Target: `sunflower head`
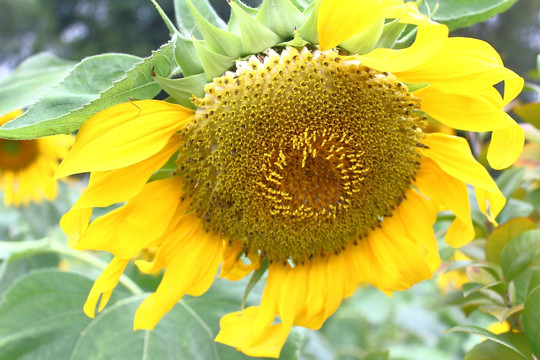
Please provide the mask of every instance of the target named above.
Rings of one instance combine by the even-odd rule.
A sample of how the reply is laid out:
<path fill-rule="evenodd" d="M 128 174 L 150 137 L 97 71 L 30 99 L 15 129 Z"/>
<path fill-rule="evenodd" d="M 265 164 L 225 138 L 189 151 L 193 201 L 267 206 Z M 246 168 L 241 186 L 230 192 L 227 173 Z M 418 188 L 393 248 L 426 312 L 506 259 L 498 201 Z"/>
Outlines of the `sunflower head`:
<path fill-rule="evenodd" d="M 492 223 L 506 201 L 486 170 L 475 160 L 464 138 L 425 130 L 431 118 L 456 130 L 494 131 L 488 159 L 497 169 L 510 165 L 524 142 L 520 127 L 501 109 L 520 92 L 523 80 L 504 67 L 496 51 L 480 40 L 448 37 L 448 29 L 419 12 L 416 5 L 398 0 L 316 1 L 304 7 L 298 1 L 265 0 L 257 10 L 232 1 L 230 23 L 220 26 L 210 13 L 186 0 L 185 10 L 191 12 L 194 36 L 186 36 L 171 27 L 177 41 L 176 57 L 184 76 L 179 79 L 166 79 L 154 74 L 156 80 L 170 95 L 169 101 L 147 100 L 113 106 L 87 120 L 80 129 L 74 148 L 58 169 L 57 177 L 90 170 L 89 187 L 60 223 L 74 248 L 110 251 L 115 257 L 92 289 L 84 309 L 92 317 L 101 295 L 100 310 L 104 307 L 126 264 L 144 249 L 156 249 L 154 258 L 135 261 L 141 272 L 150 273 L 166 269 L 160 287 L 141 304 L 135 318 L 135 328 L 151 329 L 184 294 L 199 295 L 209 288 L 221 263 L 221 276 L 236 281 L 266 263 L 268 276 L 261 304 L 224 316 L 216 341 L 231 345 L 249 355 L 277 357 L 293 324 L 318 329 L 359 284 L 370 283 L 387 293 L 404 289 L 431 276 L 441 263 L 432 226 L 440 209 L 450 209 L 456 216 L 445 237 L 451 246 L 462 246 L 474 238 L 467 185 L 473 186 L 480 209 Z M 398 50 L 389 47 L 408 24 L 417 32 L 412 45 Z M 90 222 L 93 208 L 126 202 L 123 206 Z M 502 96 L 493 86 L 504 81 L 505 90 Z"/>
<path fill-rule="evenodd" d="M 39 202 L 43 199 L 53 199 L 57 194 L 56 185 L 53 181 L 54 172 L 58 163 L 67 153 L 74 140 L 72 136 L 59 135 L 48 138 L 29 140 L 16 140 L 0 139 L 0 188 L 4 193 L 4 204 L 17 206 L 27 205 L 31 202 Z M 0 117 L 0 126 L 24 113 L 20 110 L 16 110 Z"/>

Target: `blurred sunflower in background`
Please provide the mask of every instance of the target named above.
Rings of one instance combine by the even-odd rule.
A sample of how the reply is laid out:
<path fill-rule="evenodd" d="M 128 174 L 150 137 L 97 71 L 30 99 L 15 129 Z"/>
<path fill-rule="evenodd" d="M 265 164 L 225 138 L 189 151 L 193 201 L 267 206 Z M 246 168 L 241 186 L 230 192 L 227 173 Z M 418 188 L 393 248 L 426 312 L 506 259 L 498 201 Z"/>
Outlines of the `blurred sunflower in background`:
<path fill-rule="evenodd" d="M 32 140 L 16 140 L 0 139 L 0 188 L 3 192 L 4 205 L 26 206 L 31 202 L 39 203 L 44 199 L 54 199 L 57 195 L 57 184 L 53 180 L 54 173 L 60 160 L 65 157 L 74 141 L 74 137 L 70 135 L 58 135 Z M 16 110 L 0 117 L 0 126 L 22 114 L 22 110 Z"/>
<path fill-rule="evenodd" d="M 115 257 L 94 284 L 84 308 L 89 317 L 104 308 L 128 262 L 144 250 L 156 247 L 155 257 L 134 262 L 144 274 L 166 270 L 157 291 L 142 302 L 135 316 L 134 329 L 152 329 L 184 294 L 201 295 L 209 288 L 221 263 L 221 277 L 236 281 L 251 273 L 268 272 L 261 304 L 222 317 L 217 340 L 252 356 L 278 357 L 293 324 L 316 330 L 360 284 L 370 283 L 386 293 L 402 290 L 431 277 L 441 263 L 432 226 L 439 210 L 450 210 L 457 216 L 446 233 L 445 242 L 457 248 L 474 239 L 467 185 L 473 186 L 480 209 L 493 224 L 506 200 L 486 170 L 474 158 L 465 139 L 438 132 L 427 132 L 428 117 L 456 130 L 493 132 L 487 159 L 495 169 L 510 167 L 523 148 L 523 131 L 502 109 L 521 91 L 523 80 L 505 67 L 496 51 L 484 41 L 466 38 L 448 38 L 448 28 L 419 13 L 416 5 L 398 0 L 363 1 L 316 1 L 301 12 L 288 0 L 267 0 L 256 10 L 231 2 L 232 15 L 227 31 L 212 26 L 189 1 L 189 9 L 205 40 L 179 39 L 178 58 L 185 77 L 174 80 L 154 77 L 170 95 L 169 101 L 147 100 L 130 102 L 110 107 L 87 120 L 81 127 L 73 147 L 56 172 L 56 178 L 78 173 L 91 172 L 88 188 L 60 222 L 73 248 L 110 251 Z M 397 50 L 388 48 L 392 34 L 408 25 L 416 26 L 416 39 L 409 47 Z M 122 202 L 126 204 L 90 222 L 93 208 Z M 503 96 L 493 86 L 504 82 Z"/>

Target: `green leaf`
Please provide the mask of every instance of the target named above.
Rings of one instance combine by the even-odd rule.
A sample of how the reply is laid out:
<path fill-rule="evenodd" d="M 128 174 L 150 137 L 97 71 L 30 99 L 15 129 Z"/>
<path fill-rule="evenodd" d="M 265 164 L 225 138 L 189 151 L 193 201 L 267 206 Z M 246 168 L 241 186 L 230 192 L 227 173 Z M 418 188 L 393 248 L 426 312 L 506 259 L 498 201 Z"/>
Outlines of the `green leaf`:
<path fill-rule="evenodd" d="M 192 41 L 198 54 L 204 69 L 205 75 L 208 82 L 211 82 L 214 78 L 222 75 L 235 64 L 235 59 L 212 51 L 207 48 L 199 41 L 193 37 Z"/>
<path fill-rule="evenodd" d="M 509 241 L 524 232 L 530 230 L 537 228 L 536 223 L 529 218 L 525 217 L 516 217 L 501 225 L 493 231 L 487 239 L 485 247 L 485 252 L 486 260 L 496 264 L 500 264 L 500 255 L 503 248 Z"/>
<path fill-rule="evenodd" d="M 470 350 L 466 354 L 463 360 L 521 360 L 523 357 L 507 347 L 498 343 L 491 341 L 483 341 L 476 345 Z M 503 340 L 513 345 L 517 348 L 524 354 L 530 354 L 531 351 L 523 334 L 520 334 L 508 332 L 497 336 Z M 532 358 L 530 355 L 528 359 Z"/>
<path fill-rule="evenodd" d="M 49 53 L 39 53 L 25 60 L 8 76 L 0 79 L 0 116 L 14 110 L 24 108 L 31 104 L 43 91 L 52 86 L 58 81 L 65 77 L 76 62 L 60 59 Z"/>
<path fill-rule="evenodd" d="M 135 312 L 140 303 L 149 294 L 139 294 L 127 296 L 116 288 L 106 308 L 93 321 L 83 314 L 82 308 L 93 281 L 80 275 L 49 270 L 31 273 L 14 284 L 5 294 L 0 306 L 0 359 L 61 359 L 84 360 L 135 359 L 162 359 L 173 360 L 196 359 L 247 360 L 252 359 L 227 346 L 213 341 L 219 330 L 219 318 L 225 314 L 239 309 L 239 299 L 245 282 L 230 282 L 219 279 L 206 294 L 198 298 L 187 296 L 168 312 L 152 331 L 133 331 L 133 320 Z M 299 344 L 302 340 L 297 331 L 293 330 L 282 351 L 282 359 L 303 359 L 304 352 L 310 349 L 300 349 Z"/>
<path fill-rule="evenodd" d="M 528 103 L 516 106 L 512 108 L 515 113 L 525 121 L 533 125 L 538 129 L 540 129 L 540 102 L 536 102 L 532 103 Z"/>
<path fill-rule="evenodd" d="M 500 223 L 504 223 L 509 221 L 511 219 L 518 217 L 525 217 L 529 216 L 534 211 L 534 207 L 526 201 L 519 200 L 514 198 L 510 198 L 501 212 L 497 217 L 497 221 Z"/>
<path fill-rule="evenodd" d="M 484 21 L 495 15 L 503 12 L 509 9 L 517 0 L 478 0 L 474 1 L 466 0 L 446 0 L 442 1 L 436 0 L 427 0 L 426 2 L 430 9 L 434 9 L 438 2 L 439 7 L 433 16 L 433 20 L 445 24 L 452 30 L 470 26 L 476 23 Z M 428 14 L 427 6 L 424 4 L 420 7 L 424 13 Z"/>
<path fill-rule="evenodd" d="M 521 167 L 513 168 L 506 170 L 498 177 L 496 182 L 499 188 L 503 194 L 507 199 L 511 198 L 515 191 L 518 187 L 522 179 L 526 169 Z"/>
<path fill-rule="evenodd" d="M 380 351 L 375 352 L 372 352 L 368 354 L 364 357 L 364 360 L 388 360 L 389 358 L 389 351 Z"/>
<path fill-rule="evenodd" d="M 540 357 L 540 286 L 538 286 L 529 294 L 525 302 L 524 306 L 524 310 L 522 319 L 525 335 L 530 346 L 531 346 L 532 350 L 536 357 Z"/>
<path fill-rule="evenodd" d="M 540 251 L 540 230 L 529 230 L 512 239 L 503 249 L 501 253 L 501 264 L 506 281 L 509 282 L 526 269 L 535 255 Z"/>
<path fill-rule="evenodd" d="M 516 347 L 509 339 L 500 335 L 496 335 L 489 331 L 480 327 L 472 325 L 460 325 L 452 328 L 446 331 L 447 333 L 452 332 L 463 332 L 482 336 L 509 349 L 514 353 L 518 355 L 523 359 L 530 360 L 530 358 L 523 354 L 523 352 Z M 474 358 L 470 358 L 471 360 Z"/>
<path fill-rule="evenodd" d="M 174 42 L 172 41 L 162 46 L 149 57 L 142 60 L 131 55 L 115 54 L 100 55 L 85 59 L 74 68 L 70 73 L 58 86 L 47 91 L 26 113 L 14 120 L 0 127 L 0 137 L 22 139 L 29 139 L 62 133 L 67 135 L 78 129 L 85 120 L 108 107 L 134 99 L 146 99 L 151 98 L 158 94 L 161 89 L 152 76 L 152 71 L 164 77 L 168 77 L 175 69 L 176 65 L 174 59 Z"/>

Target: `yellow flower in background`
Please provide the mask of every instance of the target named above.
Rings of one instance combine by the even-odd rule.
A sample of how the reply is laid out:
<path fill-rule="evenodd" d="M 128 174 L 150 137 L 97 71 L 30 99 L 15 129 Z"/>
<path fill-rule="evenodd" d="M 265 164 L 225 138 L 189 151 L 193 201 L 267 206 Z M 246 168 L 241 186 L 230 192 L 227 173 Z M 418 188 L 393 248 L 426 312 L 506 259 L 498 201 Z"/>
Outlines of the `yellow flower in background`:
<path fill-rule="evenodd" d="M 448 271 L 445 269 L 441 269 L 443 272 L 437 277 L 436 281 L 437 285 L 441 292 L 445 294 L 449 292 L 462 289 L 463 284 L 471 282 L 467 275 L 465 269 L 461 268 Z M 472 261 L 472 259 L 457 249 L 452 257 L 450 264 L 451 263 L 457 261 Z"/>
<path fill-rule="evenodd" d="M 83 123 L 73 148 L 57 170 L 56 177 L 91 171 L 88 188 L 60 222 L 75 249 L 106 250 L 115 257 L 93 286 L 83 310 L 92 318 L 101 296 L 98 311 L 102 311 L 128 262 L 147 249 L 157 247 L 154 259 L 134 262 L 145 274 L 166 270 L 158 289 L 142 302 L 135 316 L 134 329 L 152 329 L 184 294 L 199 296 L 210 287 L 221 264 L 221 278 L 239 280 L 268 261 L 269 268 L 261 304 L 222 317 L 217 340 L 252 356 L 278 357 L 293 324 L 317 330 L 359 284 L 370 283 L 386 293 L 405 289 L 431 276 L 441 263 L 432 226 L 439 210 L 450 209 L 456 216 L 446 235 L 446 242 L 457 248 L 474 238 L 466 183 L 474 187 L 480 209 L 492 223 L 506 201 L 487 171 L 475 160 L 465 139 L 441 133 L 426 133 L 427 115 L 454 129 L 493 132 L 488 161 L 496 168 L 508 167 L 520 153 L 524 141 L 521 129 L 502 109 L 522 88 L 523 80 L 505 67 L 495 50 L 483 41 L 465 38 L 448 38 L 448 29 L 420 14 L 414 4 L 393 0 L 351 2 L 322 0 L 304 26 L 312 26 L 316 35 L 309 44 L 282 45 L 280 36 L 269 48 L 237 61 L 234 68 L 204 85 L 204 97 L 192 97 L 196 110 L 159 100 L 129 102 L 108 108 Z M 416 40 L 410 47 L 400 50 L 377 48 L 362 55 L 345 51 L 347 42 L 361 37 L 390 18 L 417 26 Z M 90 222 L 92 209 L 126 201 L 123 206 Z M 151 176 L 171 160 L 177 164 L 166 177 L 148 182 Z M 243 23 L 255 27 L 263 25 L 250 17 Z M 492 85 L 505 82 L 503 97 Z"/>
<path fill-rule="evenodd" d="M 31 140 L 14 140 L 0 139 L 0 188 L 3 192 L 4 205 L 25 206 L 32 202 L 38 203 L 44 199 L 54 199 L 57 194 L 57 185 L 53 181 L 54 173 L 60 160 L 65 157 L 74 141 L 74 137 L 70 135 L 58 135 Z M 0 126 L 22 114 L 22 110 L 17 110 L 0 117 Z"/>

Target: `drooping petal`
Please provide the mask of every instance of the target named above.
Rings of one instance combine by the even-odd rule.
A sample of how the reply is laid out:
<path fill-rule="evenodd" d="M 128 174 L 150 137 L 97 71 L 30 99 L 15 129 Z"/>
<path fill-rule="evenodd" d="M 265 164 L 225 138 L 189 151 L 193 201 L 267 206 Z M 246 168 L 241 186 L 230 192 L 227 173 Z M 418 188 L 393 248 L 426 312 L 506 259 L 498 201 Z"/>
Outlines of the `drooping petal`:
<path fill-rule="evenodd" d="M 176 228 L 182 233 L 179 237 L 175 231 L 169 234 L 168 241 L 179 243 L 175 252 L 165 254 L 169 257 L 164 261 L 168 265 L 165 273 L 156 291 L 143 301 L 136 312 L 134 323 L 134 329 L 152 329 L 167 312 L 186 294 L 197 296 L 202 295 L 211 285 L 223 256 L 223 242 L 219 237 L 202 229 L 195 214 L 188 214 L 185 219 L 190 223 L 194 222 L 199 226 L 191 227 L 191 232 L 186 234 L 180 225 Z"/>
<path fill-rule="evenodd" d="M 176 177 L 155 181 L 145 185 L 141 192 L 121 207 L 112 211 L 105 215 L 98 218 L 91 223 L 79 241 L 73 246 L 77 249 L 105 250 L 121 258 L 130 258 L 162 234 L 166 229 L 178 206 L 181 193 L 181 179 Z"/>
<path fill-rule="evenodd" d="M 174 133 L 180 130 L 192 119 L 193 111 L 178 105 L 156 100 L 144 100 L 115 105 L 95 115 L 86 121 L 81 127 L 72 150 L 60 165 L 56 173 L 57 178 L 72 174 L 85 172 L 104 171 L 126 167 L 143 160 L 153 155 L 163 148 Z"/>
<path fill-rule="evenodd" d="M 504 81 L 504 106 L 518 95 L 523 87 L 524 80 L 511 70 L 505 68 L 499 55 L 491 45 L 481 40 L 469 38 L 456 37 L 446 39 L 442 48 L 432 59 L 406 71 L 398 72 L 394 74 L 402 81 L 408 83 L 427 83 L 445 92 L 466 93 L 473 93 L 477 91 Z"/>
<path fill-rule="evenodd" d="M 399 23 L 418 25 L 416 39 L 412 45 L 404 49 L 395 50 L 397 49 L 377 48 L 365 55 L 356 55 L 344 58 L 349 59 L 356 59 L 365 65 L 383 72 L 396 72 L 405 71 L 426 62 L 435 56 L 440 50 L 448 36 L 448 29 L 445 25 L 434 22 L 424 15 L 420 14 L 414 3 L 408 3 L 403 6 L 402 13 L 396 17 L 400 18 Z"/>
<path fill-rule="evenodd" d="M 140 192 L 152 174 L 164 164 L 171 157 L 178 147 L 180 142 L 180 135 L 173 135 L 166 146 L 156 154 L 140 162 L 122 169 L 91 173 L 89 184 L 86 190 L 68 212 L 61 218 L 60 225 L 63 230 L 68 236 L 70 246 L 74 246 L 80 239 L 86 230 L 91 216 L 93 207 L 105 207 L 117 203 L 123 202 L 130 199 Z"/>
<path fill-rule="evenodd" d="M 347 250 L 353 252 L 357 263 L 358 279 L 363 278 L 381 290 L 387 293 L 397 290 L 403 290 L 421 281 L 432 277 L 433 273 L 440 263 L 436 242 L 432 227 L 435 221 L 436 209 L 428 200 L 413 191 L 408 191 L 406 200 L 393 212 L 392 217 L 383 219 L 382 228 L 377 229 L 369 234 L 367 238 L 358 241 L 358 245 Z"/>
<path fill-rule="evenodd" d="M 512 165 L 517 160 L 523 149 L 525 137 L 523 129 L 515 122 L 511 126 L 493 131 L 490 145 L 489 146 L 487 155 L 487 159 L 492 168 L 500 170 L 504 169 Z"/>
<path fill-rule="evenodd" d="M 506 128 L 515 125 L 515 121 L 507 114 L 502 109 L 502 100 L 499 94 L 495 88 L 486 88 L 479 90 L 475 93 L 455 93 L 445 92 L 433 86 L 427 86 L 414 92 L 414 95 L 421 99 L 421 109 L 434 118 L 444 124 L 460 130 L 483 132 Z"/>
<path fill-rule="evenodd" d="M 327 50 L 350 38 L 355 35 L 364 31 L 375 22 L 386 17 L 390 17 L 398 15 L 403 5 L 403 0 L 322 0 L 319 9 L 317 26 L 318 30 L 319 43 L 322 50 Z"/>
<path fill-rule="evenodd" d="M 442 171 L 436 163 L 431 159 L 427 157 L 422 160 L 421 169 L 417 172 L 415 184 L 418 188 L 420 192 L 444 208 L 452 211 L 456 216 L 446 233 L 445 240 L 448 244 L 454 247 L 462 247 L 474 238 L 475 233 L 471 217 L 469 199 L 466 184 Z"/>
<path fill-rule="evenodd" d="M 101 300 L 99 305 L 98 312 L 102 311 L 106 305 L 112 294 L 113 289 L 115 288 L 130 259 L 122 259 L 115 257 L 112 260 L 103 272 L 96 280 L 88 296 L 83 309 L 86 315 L 91 318 L 95 318 L 95 307 L 101 296 Z"/>
<path fill-rule="evenodd" d="M 313 329 L 319 329 L 327 318 L 336 311 L 344 297 L 350 295 L 356 284 L 356 279 L 351 278 L 347 272 L 349 257 L 345 256 L 346 251 L 338 255 L 332 254 L 292 267 L 288 264 L 273 264 L 269 266 L 268 278 L 261 302 L 260 307 L 252 307 L 240 312 L 229 314 L 222 318 L 220 323 L 221 329 L 215 340 L 234 347 L 248 355 L 253 356 L 279 357 L 281 349 L 293 325 L 298 325 Z M 278 315 L 282 322 L 274 325 L 274 320 Z"/>
<path fill-rule="evenodd" d="M 430 148 L 422 151 L 424 155 L 432 159 L 446 173 L 457 179 L 475 187 L 479 207 L 492 223 L 496 224 L 495 218 L 504 206 L 506 200 L 501 192 L 485 168 L 474 159 L 468 144 L 466 140 L 459 137 L 434 133 L 428 134 L 423 143 Z M 489 203 L 489 212 L 487 208 Z"/>

